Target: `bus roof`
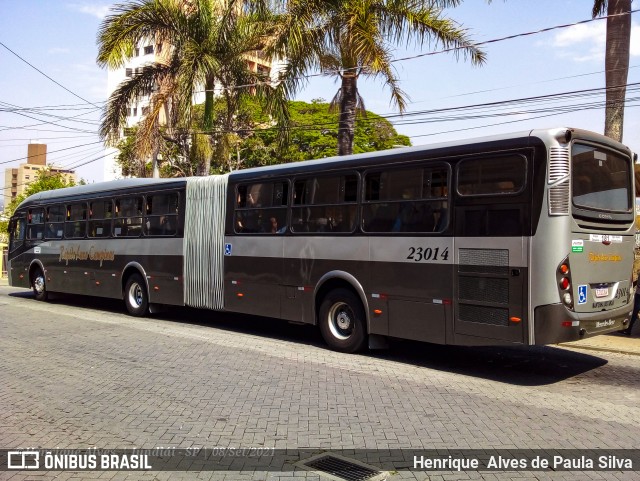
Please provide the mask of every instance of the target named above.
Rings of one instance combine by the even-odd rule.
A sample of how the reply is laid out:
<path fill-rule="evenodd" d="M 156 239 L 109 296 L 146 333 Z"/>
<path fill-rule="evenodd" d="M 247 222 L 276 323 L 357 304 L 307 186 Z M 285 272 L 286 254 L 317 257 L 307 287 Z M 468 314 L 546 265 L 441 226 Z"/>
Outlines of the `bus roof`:
<path fill-rule="evenodd" d="M 577 137 L 585 138 L 607 144 L 615 148 L 629 149 L 624 146 L 603 135 L 584 130 L 564 127 L 531 130 L 429 144 L 342 156 L 335 156 L 318 159 L 251 168 L 231 172 L 230 179 L 237 180 L 265 177 L 289 173 L 293 170 L 312 171 L 322 168 L 323 170 L 357 165 L 376 164 L 388 157 L 396 158 L 400 161 L 415 158 L 416 153 L 445 150 L 480 144 L 521 139 L 527 139 L 533 137 L 548 140 L 562 136 L 569 131 Z M 132 178 L 97 183 L 37 193 L 24 200 L 17 208 L 41 201 L 54 201 L 58 199 L 88 196 L 140 189 L 144 190 L 156 185 L 169 186 L 174 183 L 176 187 L 185 185 L 187 178 L 154 179 L 146 178 Z"/>
<path fill-rule="evenodd" d="M 605 144 L 615 148 L 630 151 L 623 145 L 609 138 L 597 133 L 585 130 L 565 127 L 537 129 L 496 135 L 455 140 L 451 141 L 356 154 L 345 156 L 335 156 L 318 159 L 246 169 L 232 172 L 229 177 L 235 181 L 286 174 L 293 170 L 308 171 L 323 170 L 371 164 L 378 164 L 386 158 L 391 157 L 400 162 L 415 159 L 416 153 L 434 152 L 457 148 L 462 150 L 466 147 L 497 142 L 525 140 L 535 138 L 546 142 L 565 137 L 566 133 L 570 131 L 573 137 L 585 138 Z"/>
<path fill-rule="evenodd" d="M 53 201 L 58 199 L 107 194 L 140 188 L 147 188 L 158 185 L 161 186 L 169 186 L 174 183 L 176 186 L 183 185 L 187 180 L 182 178 L 154 179 L 150 178 L 129 178 L 110 181 L 102 182 L 40 192 L 26 198 L 18 207 L 18 209 L 34 203 Z"/>

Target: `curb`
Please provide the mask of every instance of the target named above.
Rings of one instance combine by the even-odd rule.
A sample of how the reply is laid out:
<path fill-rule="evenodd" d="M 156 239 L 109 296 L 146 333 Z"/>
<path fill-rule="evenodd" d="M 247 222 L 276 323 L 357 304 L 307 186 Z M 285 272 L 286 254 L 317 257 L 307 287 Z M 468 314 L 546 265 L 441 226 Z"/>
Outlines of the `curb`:
<path fill-rule="evenodd" d="M 618 349 L 610 348 L 597 347 L 585 346 L 579 346 L 563 344 L 555 344 L 555 346 L 568 348 L 581 350 L 603 352 L 607 352 L 611 353 L 631 355 L 636 356 L 640 356 L 640 352 L 627 351 Z"/>

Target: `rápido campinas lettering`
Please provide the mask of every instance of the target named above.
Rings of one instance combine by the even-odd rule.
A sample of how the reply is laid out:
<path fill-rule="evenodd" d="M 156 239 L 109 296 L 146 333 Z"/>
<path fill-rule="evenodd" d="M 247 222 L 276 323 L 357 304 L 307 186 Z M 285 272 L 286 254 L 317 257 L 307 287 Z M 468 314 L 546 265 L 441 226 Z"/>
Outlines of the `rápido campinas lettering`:
<path fill-rule="evenodd" d="M 618 262 L 622 261 L 622 257 L 617 254 L 605 254 L 589 252 L 589 262 Z"/>
<path fill-rule="evenodd" d="M 115 258 L 115 252 L 108 250 L 100 250 L 95 248 L 95 246 L 91 246 L 88 250 L 83 250 L 80 245 L 69 247 L 61 246 L 60 249 L 59 262 L 65 261 L 68 266 L 68 261 L 84 261 L 88 259 L 94 261 L 99 261 L 101 267 L 103 262 L 104 261 L 113 261 Z"/>

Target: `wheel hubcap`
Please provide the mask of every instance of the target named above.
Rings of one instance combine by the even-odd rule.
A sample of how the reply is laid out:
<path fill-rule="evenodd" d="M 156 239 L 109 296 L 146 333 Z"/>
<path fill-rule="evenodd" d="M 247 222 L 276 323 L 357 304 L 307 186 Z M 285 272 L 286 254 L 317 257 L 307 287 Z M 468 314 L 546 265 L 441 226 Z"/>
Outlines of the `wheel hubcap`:
<path fill-rule="evenodd" d="M 45 288 L 45 281 L 43 276 L 37 276 L 34 281 L 34 288 L 36 292 L 36 293 L 41 294 L 44 292 Z"/>
<path fill-rule="evenodd" d="M 130 288 L 129 293 L 129 299 L 131 304 L 135 307 L 141 307 L 143 300 L 143 295 L 141 286 L 137 283 L 133 283 Z"/>
<path fill-rule="evenodd" d="M 341 302 L 336 302 L 331 308 L 329 312 L 327 321 L 332 335 L 338 339 L 342 340 L 346 340 L 352 335 L 354 326 L 354 316 L 353 312 L 348 304 Z"/>

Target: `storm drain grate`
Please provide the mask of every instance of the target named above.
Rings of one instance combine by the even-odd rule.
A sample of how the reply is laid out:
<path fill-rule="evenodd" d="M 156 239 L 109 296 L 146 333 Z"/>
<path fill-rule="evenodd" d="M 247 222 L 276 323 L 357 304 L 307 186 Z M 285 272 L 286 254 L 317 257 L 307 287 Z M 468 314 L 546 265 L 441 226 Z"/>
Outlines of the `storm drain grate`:
<path fill-rule="evenodd" d="M 331 454 L 322 454 L 308 459 L 299 463 L 301 467 L 324 474 L 335 480 L 358 481 L 383 481 L 388 477 L 388 472 L 383 472 L 371 466 L 339 456 Z"/>

